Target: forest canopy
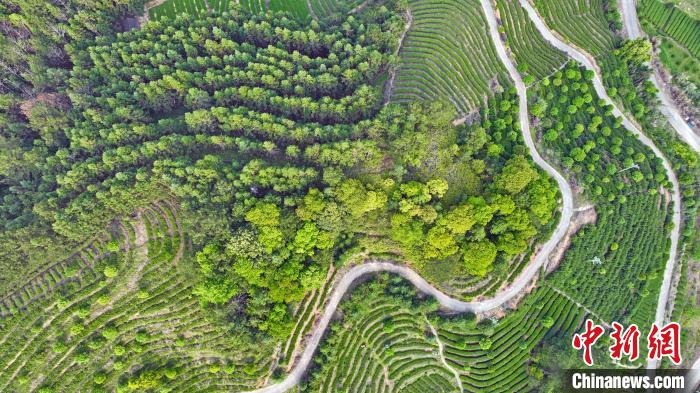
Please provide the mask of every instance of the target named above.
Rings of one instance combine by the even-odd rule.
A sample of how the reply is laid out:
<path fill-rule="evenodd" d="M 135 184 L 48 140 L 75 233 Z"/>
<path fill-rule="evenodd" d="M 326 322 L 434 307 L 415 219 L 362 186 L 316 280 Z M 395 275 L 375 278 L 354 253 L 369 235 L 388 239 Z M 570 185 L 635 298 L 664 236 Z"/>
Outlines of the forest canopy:
<path fill-rule="evenodd" d="M 385 74 L 394 64 L 399 34 L 404 28 L 398 4 L 387 4 L 333 25 L 302 24 L 282 14 L 252 15 L 236 8 L 222 15 L 194 18 L 185 16 L 149 22 L 139 29 L 66 45 L 71 67 L 65 88 L 37 102 L 57 114 L 61 124 L 23 124 L 38 131 L 23 152 L 29 172 L 15 180 L 24 187 L 5 187 L 2 222 L 10 234 L 18 222 L 28 220 L 62 238 L 78 243 L 116 217 L 126 215 L 154 196 L 172 194 L 192 216 L 189 223 L 198 283 L 193 292 L 205 306 L 219 308 L 236 320 L 237 329 L 284 338 L 290 328 L 287 304 L 296 302 L 323 283 L 329 264 L 356 255 L 388 253 L 423 270 L 434 261 L 448 261 L 469 276 L 484 277 L 499 263 L 505 266 L 526 248 L 552 219 L 558 198 L 554 183 L 529 160 L 517 123 L 517 102 L 514 90 L 502 93 L 498 106 L 486 106 L 471 125 L 453 126 L 454 111 L 441 104 L 382 105 L 381 90 Z"/>

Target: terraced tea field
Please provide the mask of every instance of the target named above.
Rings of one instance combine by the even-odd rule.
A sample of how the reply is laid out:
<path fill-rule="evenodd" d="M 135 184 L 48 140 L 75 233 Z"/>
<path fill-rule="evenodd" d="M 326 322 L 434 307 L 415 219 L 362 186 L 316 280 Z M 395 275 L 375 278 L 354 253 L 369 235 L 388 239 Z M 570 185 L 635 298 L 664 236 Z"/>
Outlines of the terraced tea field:
<path fill-rule="evenodd" d="M 286 364 L 287 372 L 294 363 L 295 357 L 304 347 L 305 336 L 310 332 L 317 317 L 325 305 L 337 271 L 332 266 L 328 272 L 324 285 L 320 288 L 306 295 L 296 308 L 294 315 L 295 322 L 289 337 L 282 347 L 282 355 L 281 362 Z"/>
<path fill-rule="evenodd" d="M 316 16 L 320 19 L 326 19 L 351 10 L 358 6 L 362 3 L 362 0 L 354 0 L 350 1 L 338 0 L 310 0 L 311 9 Z"/>
<path fill-rule="evenodd" d="M 602 55 L 614 48 L 613 36 L 603 11 L 603 0 L 584 0 L 580 1 L 564 0 L 535 0 L 535 6 L 549 27 L 564 36 L 566 40 L 585 50 L 594 56 Z"/>
<path fill-rule="evenodd" d="M 643 20 L 651 24 L 662 33 L 672 38 L 678 43 L 687 49 L 696 58 L 700 57 L 700 21 L 694 19 L 681 10 L 675 7 L 670 7 L 659 1 L 655 0 L 641 0 L 638 5 L 639 11 L 639 17 Z"/>
<path fill-rule="evenodd" d="M 487 24 L 479 2 L 475 0 L 452 0 L 448 1 L 426 0 L 413 0 L 408 2 L 413 16 L 413 25 L 406 36 L 400 54 L 400 61 L 391 96 L 392 102 L 405 102 L 415 100 L 440 100 L 451 103 L 460 115 L 471 112 L 484 102 L 498 87 L 507 88 L 510 83 L 504 67 L 499 61 L 488 33 Z"/>
<path fill-rule="evenodd" d="M 168 0 L 147 10 L 150 18 L 155 20 L 160 19 L 165 17 L 169 18 L 173 18 L 181 14 L 188 14 L 197 17 L 208 14 L 208 6 L 205 0 Z M 211 8 L 223 10 L 223 7 L 231 0 L 221 0 L 216 3 L 217 8 Z"/>
<path fill-rule="evenodd" d="M 300 20 L 305 21 L 310 19 L 310 13 L 307 4 L 306 0 L 270 0 L 269 4 L 272 11 L 287 11 L 291 13 L 296 19 Z"/>
<path fill-rule="evenodd" d="M 485 320 L 475 327 L 472 323 L 456 320 L 443 322 L 439 327 L 440 337 L 445 346 L 444 352 L 448 364 L 459 372 L 461 382 L 466 392 L 503 391 L 513 392 L 528 391 L 534 387 L 531 383 L 528 360 L 533 349 L 544 337 L 561 337 L 567 341 L 573 332 L 577 330 L 585 315 L 585 311 L 579 308 L 571 301 L 548 288 L 544 287 L 527 297 L 519 306 L 517 310 L 498 321 Z"/>
<path fill-rule="evenodd" d="M 24 311 L 34 302 L 50 296 L 62 287 L 71 285 L 82 280 L 96 277 L 95 265 L 104 259 L 113 258 L 118 252 L 126 252 L 133 246 L 134 238 L 134 231 L 129 222 L 123 223 L 119 221 L 114 221 L 107 230 L 97 235 L 95 239 L 90 241 L 73 254 L 63 260 L 42 266 L 40 271 L 28 275 L 32 278 L 12 292 L 4 296 L 0 302 L 0 317 L 4 317 Z"/>
<path fill-rule="evenodd" d="M 358 287 L 347 302 L 342 305 L 343 320 L 333 325 L 325 343 L 321 348 L 316 371 L 309 377 L 306 392 L 319 392 L 358 391 L 363 392 L 444 392 L 523 391 L 531 389 L 528 359 L 532 350 L 543 338 L 569 337 L 578 327 L 586 313 L 572 302 L 552 289 L 545 287 L 526 297 L 517 310 L 500 320 L 486 319 L 477 324 L 472 316 L 441 317 L 434 314 L 435 306 L 431 301 L 402 298 L 415 293 L 397 277 L 381 276 Z"/>
<path fill-rule="evenodd" d="M 505 0 L 497 0 L 497 8 L 506 39 L 506 43 L 513 52 L 518 67 L 523 73 L 531 75 L 538 79 L 548 76 L 557 69 L 561 67 L 566 60 L 566 56 L 554 48 L 544 40 L 528 17 L 525 11 L 517 1 Z"/>
<path fill-rule="evenodd" d="M 236 0 L 206 0 L 209 5 L 212 12 L 217 12 L 219 13 L 227 11 L 231 5 L 236 3 Z"/>
<path fill-rule="evenodd" d="M 136 212 L 134 216 L 120 222 L 129 229 L 120 249 L 90 261 L 89 273 L 80 274 L 46 295 L 35 298 L 24 307 L 0 321 L 2 357 L 0 364 L 0 390 L 20 392 L 39 390 L 44 392 L 91 391 L 141 391 L 166 384 L 173 391 L 208 390 L 248 390 L 269 365 L 269 355 L 260 349 L 255 356 L 241 355 L 241 344 L 233 342 L 225 332 L 205 316 L 192 294 L 192 288 L 177 267 L 184 250 L 184 242 L 173 205 L 168 201 L 161 201 Z"/>
<path fill-rule="evenodd" d="M 669 2 L 674 4 L 674 5 L 693 18 L 700 21 L 700 3 L 694 0 L 670 0 Z"/>
<path fill-rule="evenodd" d="M 700 85 L 700 59 L 689 54 L 687 50 L 668 37 L 661 38 L 659 57 L 659 60 L 664 64 L 673 75 L 678 75 L 683 74 L 687 76 L 689 80 L 697 85 Z"/>
<path fill-rule="evenodd" d="M 339 346 L 332 356 L 336 356 L 333 368 L 324 372 L 325 378 L 319 381 L 319 392 L 333 392 L 351 389 L 355 387 L 365 387 L 364 391 L 381 391 L 385 389 L 397 392 L 422 392 L 426 388 L 435 392 L 452 392 L 457 390 L 454 375 L 442 365 L 438 356 L 439 349 L 432 338 L 426 337 L 427 322 L 420 320 L 420 316 L 400 306 L 392 306 L 378 302 L 367 305 L 371 310 L 368 315 L 353 326 L 345 326 L 342 332 L 336 330 L 339 334 L 331 339 Z"/>
<path fill-rule="evenodd" d="M 659 196 L 641 195 L 630 195 L 626 203 L 614 205 L 603 204 L 597 205 L 598 220 L 595 226 L 582 230 L 575 238 L 560 267 L 552 276 L 551 281 L 552 285 L 572 296 L 578 301 L 604 318 L 621 320 L 624 315 L 640 326 L 648 326 L 653 320 L 656 294 L 663 265 L 668 253 L 664 232 L 658 229 L 664 226 L 668 217 L 667 210 L 659 208 L 666 202 Z M 648 298 L 652 299 L 650 303 L 644 301 Z"/>
<path fill-rule="evenodd" d="M 148 10 L 149 17 L 156 20 L 164 17 L 173 18 L 178 15 L 183 14 L 188 14 L 196 17 L 228 11 L 233 4 L 237 4 L 237 0 L 168 0 L 153 7 Z M 289 11 L 297 20 L 305 21 L 310 18 L 310 13 L 305 0 L 269 0 L 269 10 L 276 11 Z M 262 13 L 267 11 L 265 0 L 241 0 L 240 4 L 242 8 L 253 13 Z M 329 9 L 329 14 L 339 10 L 338 5 L 328 0 L 322 4 Z"/>
<path fill-rule="evenodd" d="M 681 194 L 690 201 L 684 212 L 693 222 L 694 179 L 687 175 L 681 143 L 672 164 L 609 97 L 596 64 L 557 37 L 576 43 L 611 72 L 616 24 L 604 13 L 608 0 L 533 0 L 556 35 L 543 25 L 526 0 L 408 0 L 402 3 L 329 0 L 167 0 L 147 11 L 154 22 L 124 34 L 108 27 L 95 38 L 89 24 L 106 26 L 102 7 L 57 20 L 20 14 L 11 21 L 26 21 L 28 34 L 16 26 L 2 26 L 15 35 L 39 35 L 36 27 L 69 24 L 78 38 L 54 40 L 67 48 L 65 74 L 44 73 L 41 39 L 32 39 L 37 58 L 3 58 L 4 68 L 30 66 L 27 80 L 12 77 L 16 94 L 0 94 L 0 129 L 23 130 L 4 157 L 28 155 L 16 166 L 28 172 L 14 175 L 7 163 L 1 167 L 0 234 L 43 250 L 51 248 L 37 239 L 50 230 L 65 246 L 54 253 L 70 256 L 22 270 L 22 253 L 10 262 L 21 274 L 0 299 L 0 392 L 319 392 L 435 393 L 550 391 L 558 367 L 580 363 L 580 354 L 570 349 L 571 337 L 588 317 L 604 325 L 614 320 L 646 326 L 670 313 L 674 298 L 693 291 L 672 282 L 677 253 L 694 234 L 681 226 Z M 650 15 L 693 48 L 686 22 L 660 9 Z M 596 219 L 559 247 L 582 204 Z M 65 123 L 65 130 L 49 129 L 40 121 L 47 113 Z M 45 88 L 58 93 L 39 99 L 31 95 Z M 13 243 L 6 242 L 0 255 L 14 255 Z M 557 267 L 549 263 L 559 251 L 564 256 Z M 570 62 L 549 43 L 582 64 Z"/>
<path fill-rule="evenodd" d="M 253 13 L 261 13 L 266 11 L 265 4 L 264 0 L 242 0 L 240 3 L 242 8 L 247 10 Z"/>
<path fill-rule="evenodd" d="M 310 378 L 306 392 L 339 392 L 343 391 L 366 392 L 456 392 L 460 390 L 454 371 L 445 365 L 441 350 L 429 322 L 420 310 L 400 296 L 413 293 L 413 288 L 396 289 L 395 297 L 387 281 L 402 282 L 395 277 L 384 276 L 358 288 L 343 306 L 344 320 L 333 325 L 327 341 L 320 350 L 321 355 L 317 357 L 318 368 Z"/>

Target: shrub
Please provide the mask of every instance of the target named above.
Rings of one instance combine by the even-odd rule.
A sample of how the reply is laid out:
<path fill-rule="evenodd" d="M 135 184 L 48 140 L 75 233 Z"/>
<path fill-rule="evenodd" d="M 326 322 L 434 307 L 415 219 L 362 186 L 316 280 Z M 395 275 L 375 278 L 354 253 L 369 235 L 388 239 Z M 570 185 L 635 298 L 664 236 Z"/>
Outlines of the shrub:
<path fill-rule="evenodd" d="M 118 331 L 115 327 L 111 326 L 105 328 L 102 332 L 102 336 L 106 339 L 111 341 L 112 340 L 118 335 Z"/>
<path fill-rule="evenodd" d="M 492 345 L 492 340 L 486 336 L 479 341 L 479 346 L 482 350 L 486 351 L 490 349 Z"/>
<path fill-rule="evenodd" d="M 116 277 L 118 273 L 118 269 L 114 266 L 112 265 L 108 265 L 103 271 L 105 277 L 110 278 Z"/>
<path fill-rule="evenodd" d="M 117 356 L 121 356 L 122 355 L 126 352 L 126 348 L 122 345 L 120 344 L 116 344 L 113 349 L 113 353 Z"/>
<path fill-rule="evenodd" d="M 100 385 L 104 383 L 106 381 L 107 377 L 104 373 L 98 373 L 93 376 L 93 382 L 98 385 Z"/>

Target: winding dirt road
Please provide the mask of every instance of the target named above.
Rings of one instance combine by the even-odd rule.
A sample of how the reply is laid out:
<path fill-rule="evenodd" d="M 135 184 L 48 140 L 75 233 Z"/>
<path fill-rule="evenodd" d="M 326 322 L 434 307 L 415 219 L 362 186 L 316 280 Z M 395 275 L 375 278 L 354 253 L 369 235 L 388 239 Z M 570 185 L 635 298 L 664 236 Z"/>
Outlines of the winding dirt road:
<path fill-rule="evenodd" d="M 662 161 L 666 173 L 673 186 L 672 192 L 673 208 L 672 220 L 674 227 L 671 233 L 671 247 L 668 260 L 665 267 L 664 276 L 656 310 L 655 321 L 660 324 L 664 323 L 671 285 L 671 281 L 676 259 L 681 225 L 681 210 L 680 187 L 676 176 L 669 161 L 657 147 L 632 121 L 628 119 L 608 95 L 603 85 L 599 69 L 593 58 L 581 50 L 566 43 L 558 37 L 548 28 L 532 5 L 526 0 L 518 0 L 542 36 L 556 48 L 566 53 L 572 58 L 581 64 L 587 69 L 594 72 L 593 84 L 597 95 L 613 107 L 613 114 L 617 117 L 621 117 L 623 126 L 636 135 L 642 143 L 649 147 Z M 656 368 L 656 362 L 650 361 L 646 367 L 651 368 Z"/>
<path fill-rule="evenodd" d="M 691 128 L 683 118 L 680 112 L 673 102 L 668 93 L 668 89 L 664 88 L 662 82 L 654 71 L 650 78 L 652 82 L 658 91 L 658 95 L 661 102 L 660 110 L 682 139 L 694 150 L 700 153 L 700 138 Z M 623 24 L 629 38 L 634 39 L 639 38 L 644 36 L 640 26 L 636 11 L 635 0 L 620 0 L 620 9 L 622 16 Z"/>

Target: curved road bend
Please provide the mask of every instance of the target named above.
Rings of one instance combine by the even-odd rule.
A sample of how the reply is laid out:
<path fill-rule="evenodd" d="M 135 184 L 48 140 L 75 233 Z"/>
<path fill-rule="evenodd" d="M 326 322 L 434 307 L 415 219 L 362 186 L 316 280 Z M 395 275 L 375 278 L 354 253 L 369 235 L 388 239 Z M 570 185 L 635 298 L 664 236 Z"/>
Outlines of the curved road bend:
<path fill-rule="evenodd" d="M 638 129 L 636 125 L 625 116 L 607 94 L 605 89 L 595 61 L 590 56 L 559 39 L 545 24 L 528 0 L 518 0 L 542 36 L 556 48 L 564 52 L 583 65 L 587 69 L 594 72 L 593 84 L 597 94 L 613 107 L 613 114 L 617 117 L 621 117 L 623 125 L 637 136 L 641 142 L 650 148 L 657 156 L 661 158 L 668 177 L 672 184 L 673 213 L 672 218 L 674 227 L 671 233 L 671 247 L 668 260 L 665 267 L 663 280 L 657 305 L 655 320 L 658 324 L 663 324 L 671 285 L 671 279 L 674 269 L 679 239 L 681 216 L 681 205 L 679 184 L 671 165 L 664 155 L 650 139 Z M 656 364 L 651 360 L 647 366 L 654 369 Z"/>
<path fill-rule="evenodd" d="M 499 306 L 512 299 L 524 289 L 546 262 L 550 254 L 565 234 L 573 214 L 573 196 L 571 188 L 565 178 L 543 159 L 536 149 L 529 126 L 526 88 L 519 74 L 507 55 L 504 45 L 501 41 L 495 16 L 490 0 L 481 0 L 482 7 L 486 15 L 490 34 L 499 56 L 515 83 L 519 97 L 519 119 L 524 139 L 535 163 L 556 180 L 562 194 L 563 201 L 560 221 L 551 237 L 539 250 L 534 261 L 530 262 L 513 282 L 504 290 L 499 292 L 493 298 L 475 302 L 466 302 L 450 297 L 434 287 L 414 271 L 407 267 L 384 261 L 372 261 L 354 267 L 347 271 L 334 288 L 321 317 L 316 324 L 313 332 L 297 364 L 282 382 L 249 392 L 251 393 L 282 393 L 297 385 L 311 363 L 314 354 L 342 298 L 356 280 L 364 275 L 372 273 L 388 272 L 398 274 L 412 283 L 418 290 L 435 298 L 443 308 L 456 312 L 484 312 Z"/>
<path fill-rule="evenodd" d="M 680 112 L 668 94 L 655 70 L 651 75 L 650 79 L 658 91 L 658 95 L 661 102 L 660 110 L 682 139 L 696 152 L 700 153 L 700 138 L 691 128 L 683 118 Z M 640 26 L 636 11 L 635 0 L 620 0 L 620 7 L 623 23 L 628 36 L 631 39 L 639 38 L 644 36 Z"/>

